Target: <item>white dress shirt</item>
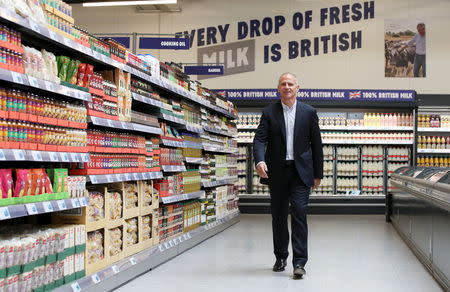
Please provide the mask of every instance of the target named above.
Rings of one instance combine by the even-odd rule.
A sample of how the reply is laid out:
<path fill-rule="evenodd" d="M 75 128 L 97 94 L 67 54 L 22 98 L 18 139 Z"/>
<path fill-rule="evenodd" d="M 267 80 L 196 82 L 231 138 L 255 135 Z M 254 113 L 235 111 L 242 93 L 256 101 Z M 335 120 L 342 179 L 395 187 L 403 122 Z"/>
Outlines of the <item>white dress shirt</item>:
<path fill-rule="evenodd" d="M 416 54 L 421 55 L 425 55 L 426 53 L 426 35 L 422 36 L 418 33 L 416 33 L 414 37 L 407 43 L 409 47 L 410 46 L 413 46 L 415 43 L 416 49 Z"/>
<path fill-rule="evenodd" d="M 282 102 L 283 111 L 286 130 L 286 160 L 294 160 L 294 153 L 293 149 L 294 139 L 294 129 L 296 113 L 296 107 L 297 101 L 296 99 L 292 107 L 290 108 Z"/>

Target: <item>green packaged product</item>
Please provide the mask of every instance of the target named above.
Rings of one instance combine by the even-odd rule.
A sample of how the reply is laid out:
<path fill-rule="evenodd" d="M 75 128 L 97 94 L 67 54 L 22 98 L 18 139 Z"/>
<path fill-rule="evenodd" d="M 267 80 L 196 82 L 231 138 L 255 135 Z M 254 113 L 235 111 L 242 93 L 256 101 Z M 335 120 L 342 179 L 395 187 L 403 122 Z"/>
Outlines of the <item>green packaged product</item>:
<path fill-rule="evenodd" d="M 71 60 L 68 67 L 67 72 L 66 81 L 72 84 L 76 84 L 77 80 L 77 74 L 80 63 L 80 61 L 76 60 Z"/>
<path fill-rule="evenodd" d="M 58 69 L 58 77 L 63 81 L 67 80 L 67 71 L 70 60 L 68 57 L 63 56 L 59 56 Z"/>

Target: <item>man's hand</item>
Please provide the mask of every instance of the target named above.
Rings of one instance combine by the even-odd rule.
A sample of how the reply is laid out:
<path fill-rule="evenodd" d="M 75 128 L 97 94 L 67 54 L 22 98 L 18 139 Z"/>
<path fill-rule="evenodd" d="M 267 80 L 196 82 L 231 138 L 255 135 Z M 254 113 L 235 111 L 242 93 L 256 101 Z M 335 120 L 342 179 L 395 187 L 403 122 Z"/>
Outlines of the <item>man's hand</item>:
<path fill-rule="evenodd" d="M 257 173 L 260 177 L 264 178 L 268 178 L 267 171 L 268 173 L 268 169 L 267 166 L 265 162 L 262 162 L 257 165 Z"/>
<path fill-rule="evenodd" d="M 321 181 L 321 179 L 317 178 L 314 179 L 314 184 L 313 189 L 315 189 L 320 185 Z"/>

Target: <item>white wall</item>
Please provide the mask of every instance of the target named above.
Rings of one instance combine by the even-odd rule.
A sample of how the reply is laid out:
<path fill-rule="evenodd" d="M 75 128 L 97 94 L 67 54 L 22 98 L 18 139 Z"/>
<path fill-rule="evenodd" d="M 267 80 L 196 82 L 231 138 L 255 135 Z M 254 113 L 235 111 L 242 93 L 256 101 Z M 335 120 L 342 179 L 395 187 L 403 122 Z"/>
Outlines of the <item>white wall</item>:
<path fill-rule="evenodd" d="M 217 0 L 179 0 L 182 9 L 181 13 L 136 13 L 134 7 L 105 8 L 84 8 L 79 5 L 74 5 L 75 23 L 93 33 L 173 33 L 181 31 L 230 24 L 226 44 L 237 42 L 237 22 L 255 19 L 262 21 L 264 17 L 284 15 L 286 22 L 279 33 L 255 38 L 255 71 L 201 80 L 203 84 L 210 88 L 274 88 L 281 73 L 290 71 L 298 74 L 302 88 L 334 89 L 354 88 L 377 89 L 414 89 L 420 94 L 450 94 L 449 76 L 450 62 L 450 35 L 448 31 L 450 27 L 450 0 L 397 0 L 375 0 L 375 18 L 342 24 L 320 26 L 320 8 L 365 2 L 352 0 L 344 1 L 278 0 L 248 0 L 244 1 L 234 0 L 229 1 Z M 422 20 L 426 23 L 427 49 L 427 78 L 386 78 L 384 74 L 384 19 L 412 18 Z M 331 34 L 362 30 L 362 48 L 301 58 L 289 60 L 287 46 L 290 41 L 298 41 Z M 163 61 L 188 62 L 197 62 L 197 50 L 218 45 L 224 45 L 220 41 L 214 45 L 197 47 L 197 34 L 190 51 L 160 51 L 140 50 L 139 53 L 151 53 Z M 313 10 L 313 20 L 309 29 L 296 31 L 292 28 L 292 15 L 296 12 L 302 12 Z M 264 63 L 264 46 L 279 43 L 282 47 L 282 59 L 278 62 Z M 252 39 L 248 37 L 242 40 Z"/>

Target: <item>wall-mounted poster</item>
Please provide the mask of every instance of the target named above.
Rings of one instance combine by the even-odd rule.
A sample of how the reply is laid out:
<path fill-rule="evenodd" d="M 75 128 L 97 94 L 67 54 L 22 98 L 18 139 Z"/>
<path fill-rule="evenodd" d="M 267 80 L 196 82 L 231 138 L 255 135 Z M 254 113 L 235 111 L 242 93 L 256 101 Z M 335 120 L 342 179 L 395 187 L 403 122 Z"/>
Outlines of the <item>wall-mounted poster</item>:
<path fill-rule="evenodd" d="M 385 19 L 385 77 L 426 77 L 426 31 L 425 24 L 423 21 L 415 19 Z"/>

